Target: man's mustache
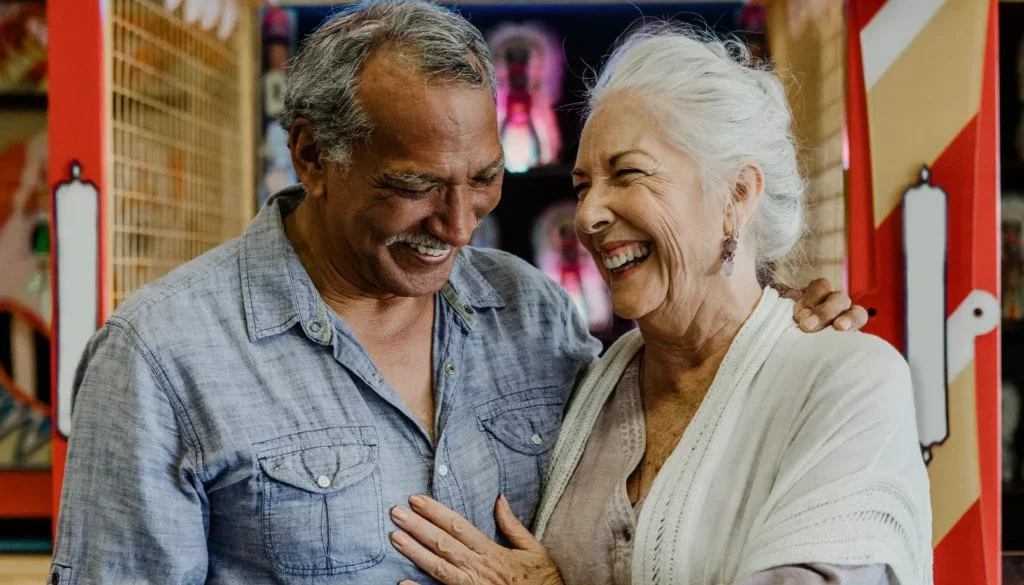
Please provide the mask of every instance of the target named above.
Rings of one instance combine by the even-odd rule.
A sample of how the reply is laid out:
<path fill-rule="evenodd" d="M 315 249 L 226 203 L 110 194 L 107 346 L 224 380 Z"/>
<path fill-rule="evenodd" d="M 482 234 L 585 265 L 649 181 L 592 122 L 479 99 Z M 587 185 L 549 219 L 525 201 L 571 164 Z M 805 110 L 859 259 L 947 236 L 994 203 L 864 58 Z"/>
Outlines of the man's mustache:
<path fill-rule="evenodd" d="M 429 234 L 423 233 L 415 233 L 411 234 L 401 234 L 387 238 L 384 243 L 386 247 L 398 243 L 402 243 L 421 246 L 441 250 L 447 250 L 452 248 L 452 246 Z M 483 221 L 481 218 L 474 227 L 474 231 Z"/>
<path fill-rule="evenodd" d="M 399 243 L 403 243 L 417 246 L 421 246 L 441 250 L 447 250 L 452 248 L 452 246 L 429 234 L 403 234 L 392 236 L 385 240 L 385 246 L 390 246 Z"/>

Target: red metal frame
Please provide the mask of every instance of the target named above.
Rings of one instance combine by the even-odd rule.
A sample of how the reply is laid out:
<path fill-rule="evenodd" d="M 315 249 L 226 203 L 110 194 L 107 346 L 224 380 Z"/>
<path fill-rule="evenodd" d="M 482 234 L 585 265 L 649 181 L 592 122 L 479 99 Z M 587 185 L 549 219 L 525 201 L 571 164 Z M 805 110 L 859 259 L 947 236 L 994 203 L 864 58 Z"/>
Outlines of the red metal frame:
<path fill-rule="evenodd" d="M 978 123 L 978 137 L 976 157 L 973 240 L 974 256 L 972 279 L 975 287 L 993 292 L 997 297 L 1000 293 L 1000 262 L 1001 252 L 999 166 L 999 43 L 998 0 L 989 0 L 989 13 L 983 69 L 983 81 Z M 978 433 L 982 499 L 982 522 L 987 573 L 992 583 L 1001 583 L 1001 444 L 1000 417 L 1001 328 L 976 339 L 975 361 L 977 391 Z"/>
<path fill-rule="evenodd" d="M 99 0 L 47 0 L 49 76 L 49 182 L 52 190 L 69 179 L 69 169 L 75 160 L 81 165 L 83 180 L 93 183 L 99 189 L 100 257 L 98 326 L 106 319 L 109 309 L 109 269 L 107 212 L 109 104 L 106 39 L 107 17 L 104 11 L 110 3 Z M 56 394 L 59 326 L 57 304 L 58 295 L 54 293 L 51 366 L 51 377 L 54 387 L 52 398 L 54 427 L 52 484 L 45 493 L 47 502 L 51 502 L 54 522 L 63 481 L 67 442 L 57 431 L 56 407 L 58 400 Z M 56 246 L 51 246 L 54 291 L 57 284 Z M 51 221 L 51 241 L 59 244 Z"/>

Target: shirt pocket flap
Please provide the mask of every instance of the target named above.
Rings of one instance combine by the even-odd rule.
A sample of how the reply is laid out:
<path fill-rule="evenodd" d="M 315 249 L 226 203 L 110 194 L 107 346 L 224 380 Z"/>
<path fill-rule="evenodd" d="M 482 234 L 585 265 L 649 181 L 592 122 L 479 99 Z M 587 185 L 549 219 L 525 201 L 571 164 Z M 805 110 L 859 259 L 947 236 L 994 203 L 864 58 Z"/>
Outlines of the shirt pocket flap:
<path fill-rule="evenodd" d="M 305 432 L 265 442 L 258 445 L 257 458 L 264 474 L 276 481 L 310 493 L 327 494 L 341 490 L 365 478 L 377 467 L 377 446 L 376 437 L 372 427 L 344 427 Z"/>
<path fill-rule="evenodd" d="M 549 451 L 556 437 L 561 420 L 561 409 L 563 402 L 557 387 L 545 387 L 522 391 L 477 407 L 478 418 L 485 429 L 507 447 L 517 452 L 528 455 L 538 455 Z"/>

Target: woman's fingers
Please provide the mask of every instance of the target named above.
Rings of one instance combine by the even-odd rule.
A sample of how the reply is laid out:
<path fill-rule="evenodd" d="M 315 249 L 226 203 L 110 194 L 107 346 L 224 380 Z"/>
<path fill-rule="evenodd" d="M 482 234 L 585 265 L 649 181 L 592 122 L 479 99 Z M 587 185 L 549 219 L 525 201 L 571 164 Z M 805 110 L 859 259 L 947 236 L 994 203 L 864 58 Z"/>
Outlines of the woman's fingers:
<path fill-rule="evenodd" d="M 406 508 L 399 506 L 393 509 L 391 514 L 393 521 L 411 537 L 429 549 L 436 555 L 457 566 L 465 566 L 470 561 L 469 556 L 475 554 L 464 544 L 451 535 L 418 514 Z"/>
<path fill-rule="evenodd" d="M 534 551 L 542 548 L 542 545 L 536 540 L 528 529 L 518 520 L 504 495 L 500 495 L 495 507 L 495 515 L 498 526 L 509 539 L 510 543 L 516 548 L 521 550 Z"/>
<path fill-rule="evenodd" d="M 391 537 L 391 542 L 399 552 L 408 558 L 421 569 L 438 581 L 447 585 L 468 585 L 468 581 L 463 572 L 444 559 L 439 557 L 407 534 L 400 532 L 392 532 Z"/>
<path fill-rule="evenodd" d="M 412 509 L 422 517 L 447 533 L 473 551 L 479 553 L 485 553 L 489 547 L 493 547 L 494 543 L 459 514 L 433 499 L 426 496 L 416 495 L 409 498 Z"/>

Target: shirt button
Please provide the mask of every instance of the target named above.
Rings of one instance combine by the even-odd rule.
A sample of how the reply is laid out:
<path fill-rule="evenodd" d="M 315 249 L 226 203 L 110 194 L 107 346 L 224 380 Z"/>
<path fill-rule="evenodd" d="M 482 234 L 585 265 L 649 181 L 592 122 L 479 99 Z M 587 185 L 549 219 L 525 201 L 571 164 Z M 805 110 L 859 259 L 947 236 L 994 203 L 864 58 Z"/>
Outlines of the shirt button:
<path fill-rule="evenodd" d="M 449 470 L 447 466 L 443 464 L 441 464 L 438 468 L 438 474 L 443 477 L 447 475 Z"/>
<path fill-rule="evenodd" d="M 54 572 L 51 577 L 50 582 L 51 585 L 58 585 L 60 582 L 60 575 L 58 572 Z"/>
<path fill-rule="evenodd" d="M 626 529 L 624 532 L 623 536 L 626 542 L 630 542 L 632 538 L 632 534 L 630 530 Z"/>
<path fill-rule="evenodd" d="M 332 481 L 326 475 L 322 475 L 317 478 L 316 482 L 319 487 L 323 489 L 330 487 Z"/>
<path fill-rule="evenodd" d="M 315 322 L 314 322 L 309 325 L 309 330 L 314 333 L 318 333 L 319 332 L 321 327 L 319 323 Z"/>
<path fill-rule="evenodd" d="M 538 446 L 542 444 L 542 439 L 538 434 L 534 434 L 530 439 L 533 444 Z"/>
<path fill-rule="evenodd" d="M 448 374 L 453 376 L 456 372 L 456 366 L 452 363 L 447 363 L 444 367 L 444 371 Z"/>

